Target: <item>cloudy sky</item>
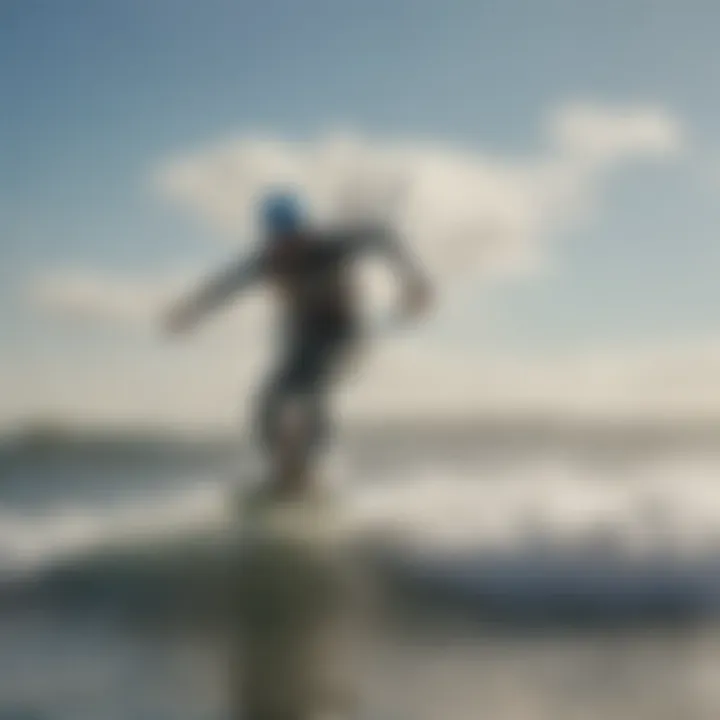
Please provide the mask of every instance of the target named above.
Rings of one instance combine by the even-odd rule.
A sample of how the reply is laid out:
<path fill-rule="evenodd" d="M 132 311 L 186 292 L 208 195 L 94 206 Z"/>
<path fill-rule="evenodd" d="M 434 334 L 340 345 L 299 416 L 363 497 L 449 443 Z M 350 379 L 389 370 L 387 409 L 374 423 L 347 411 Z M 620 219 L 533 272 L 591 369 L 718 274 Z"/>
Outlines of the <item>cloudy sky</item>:
<path fill-rule="evenodd" d="M 0 423 L 47 415 L 85 420 L 228 424 L 238 416 L 269 352 L 266 303 L 255 296 L 190 340 L 167 343 L 154 322 L 168 298 L 255 241 L 252 202 L 268 183 L 291 182 L 302 187 L 318 219 L 372 214 L 393 224 L 413 246 L 438 284 L 439 311 L 422 329 L 378 346 L 350 391 L 348 407 L 359 413 L 471 413 L 497 409 L 656 414 L 720 412 L 720 330 L 715 312 L 720 302 L 720 96 L 714 91 L 720 6 L 708 0 L 521 1 L 339 0 L 130 0 L 120 3 L 103 0 L 11 0 L 0 8 L 0 368 Z"/>

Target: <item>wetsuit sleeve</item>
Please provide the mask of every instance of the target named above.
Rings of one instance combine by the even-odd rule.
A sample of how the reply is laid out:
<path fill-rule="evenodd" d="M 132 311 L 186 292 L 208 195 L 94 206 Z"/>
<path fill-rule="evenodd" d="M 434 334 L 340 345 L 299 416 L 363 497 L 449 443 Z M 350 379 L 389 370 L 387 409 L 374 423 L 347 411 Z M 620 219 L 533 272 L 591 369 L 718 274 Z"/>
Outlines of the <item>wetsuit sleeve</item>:
<path fill-rule="evenodd" d="M 190 317 L 197 318 L 219 307 L 232 296 L 246 289 L 265 275 L 266 263 L 263 257 L 259 254 L 254 254 L 235 263 L 213 276 L 198 288 L 181 306 L 183 312 Z"/>

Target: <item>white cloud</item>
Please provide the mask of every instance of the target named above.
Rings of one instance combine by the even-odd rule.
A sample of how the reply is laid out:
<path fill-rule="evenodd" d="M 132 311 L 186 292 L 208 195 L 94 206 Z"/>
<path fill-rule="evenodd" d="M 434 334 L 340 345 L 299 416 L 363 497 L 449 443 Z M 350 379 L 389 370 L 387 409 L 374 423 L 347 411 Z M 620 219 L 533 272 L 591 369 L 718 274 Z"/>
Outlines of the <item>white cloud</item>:
<path fill-rule="evenodd" d="M 156 185 L 169 200 L 187 208 L 218 232 L 236 237 L 252 234 L 252 213 L 255 200 L 267 185 L 284 184 L 299 187 L 321 220 L 371 215 L 385 218 L 403 231 L 435 272 L 448 275 L 462 271 L 509 273 L 531 270 L 544 255 L 543 241 L 573 220 L 597 197 L 607 172 L 620 164 L 645 158 L 666 158 L 682 149 L 682 131 L 676 119 L 660 108 L 608 108 L 586 104 L 564 105 L 551 115 L 544 149 L 526 158 L 500 158 L 450 145 L 402 141 L 381 141 L 358 135 L 331 135 L 303 142 L 245 137 L 228 140 L 166 162 L 157 172 Z"/>
<path fill-rule="evenodd" d="M 611 109 L 591 104 L 573 104 L 561 108 L 552 115 L 549 125 L 551 134 L 558 148 L 567 154 L 599 166 L 635 156 L 650 156 L 665 157 L 673 155 L 682 147 L 683 139 L 679 123 L 660 108 L 638 107 Z"/>
<path fill-rule="evenodd" d="M 417 342 L 382 350 L 348 402 L 354 412 L 371 415 L 380 407 L 394 414 L 410 415 L 471 416 L 484 412 L 515 413 L 546 413 L 559 416 L 643 417 L 660 419 L 664 417 L 717 416 L 720 412 L 720 377 L 716 371 L 720 360 L 720 345 L 716 342 L 697 342 L 684 345 L 643 345 L 635 347 L 604 347 L 555 354 L 543 353 L 519 357 L 496 352 L 457 352 L 443 348 L 422 346 Z"/>
<path fill-rule="evenodd" d="M 38 309 L 52 315 L 91 322 L 100 320 L 113 326 L 126 326 L 134 328 L 147 328 L 155 321 L 157 312 L 187 285 L 188 277 L 184 273 L 151 278 L 125 277 L 114 274 L 79 268 L 72 268 L 46 272 L 33 279 L 28 290 L 29 301 Z"/>
<path fill-rule="evenodd" d="M 345 425 L 354 418 L 423 417 L 438 419 L 500 413 L 505 415 L 543 413 L 558 417 L 641 417 L 654 419 L 717 416 L 720 411 L 720 344 L 700 343 L 683 347 L 617 348 L 551 356 L 510 357 L 496 353 L 458 353 L 415 341 L 374 348 L 360 361 L 361 372 L 345 388 L 339 401 Z M 80 352 L 62 359 L 37 358 L 0 367 L 1 422 L 29 416 L 68 417 L 88 422 L 107 421 L 176 423 L 195 425 L 236 425 L 239 433 L 248 431 L 248 418 L 257 385 L 267 370 L 268 348 L 254 344 L 247 347 L 234 338 L 220 341 L 158 347 L 151 351 L 129 351 L 100 357 Z"/>
<path fill-rule="evenodd" d="M 67 268 L 44 273 L 34 278 L 27 289 L 27 298 L 33 307 L 51 317 L 109 329 L 115 332 L 120 331 L 156 335 L 161 331 L 163 316 L 173 303 L 189 291 L 197 280 L 196 273 L 181 271 L 146 277 L 131 277 L 83 268 Z M 232 312 L 223 313 L 222 318 L 232 320 L 232 332 L 255 335 L 267 318 L 266 307 L 255 293 L 251 300 Z"/>

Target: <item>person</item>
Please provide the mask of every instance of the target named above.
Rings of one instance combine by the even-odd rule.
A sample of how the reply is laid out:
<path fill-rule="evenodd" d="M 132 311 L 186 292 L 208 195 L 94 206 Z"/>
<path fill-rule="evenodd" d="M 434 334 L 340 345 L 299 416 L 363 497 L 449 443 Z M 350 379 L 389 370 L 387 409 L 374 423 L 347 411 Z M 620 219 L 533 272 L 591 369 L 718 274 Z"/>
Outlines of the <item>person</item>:
<path fill-rule="evenodd" d="M 260 204 L 260 222 L 264 232 L 264 240 L 257 249 L 212 277 L 192 293 L 175 304 L 167 315 L 166 324 L 172 333 L 189 331 L 208 313 L 224 304 L 233 296 L 257 282 L 267 282 L 275 288 L 280 298 L 284 316 L 280 361 L 263 388 L 257 420 L 261 442 L 271 459 L 276 481 L 286 487 L 307 483 L 307 472 L 312 460 L 328 438 L 330 426 L 327 398 L 338 372 L 362 334 L 358 299 L 353 291 L 352 268 L 359 257 L 374 252 L 382 252 L 396 269 L 402 285 L 401 315 L 406 318 L 418 316 L 427 306 L 430 295 L 428 279 L 408 250 L 390 229 L 377 225 L 320 230 L 309 223 L 302 202 L 292 192 L 270 192 Z"/>

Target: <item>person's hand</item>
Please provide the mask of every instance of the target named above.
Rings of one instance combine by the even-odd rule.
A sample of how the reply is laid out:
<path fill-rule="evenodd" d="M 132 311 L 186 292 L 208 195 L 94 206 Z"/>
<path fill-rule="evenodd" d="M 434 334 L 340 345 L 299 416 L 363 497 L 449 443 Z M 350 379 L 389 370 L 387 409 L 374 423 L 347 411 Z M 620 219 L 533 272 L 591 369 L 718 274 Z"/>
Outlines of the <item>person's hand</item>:
<path fill-rule="evenodd" d="M 401 308 L 403 316 L 410 318 L 416 318 L 421 316 L 428 308 L 432 299 L 432 293 L 430 285 L 423 277 L 413 277 L 408 283 L 405 289 L 404 295 L 402 299 Z"/>
<path fill-rule="evenodd" d="M 182 305 L 175 305 L 168 311 L 163 319 L 163 328 L 168 334 L 175 335 L 180 335 L 190 330 L 194 324 L 195 319 L 189 307 Z"/>

